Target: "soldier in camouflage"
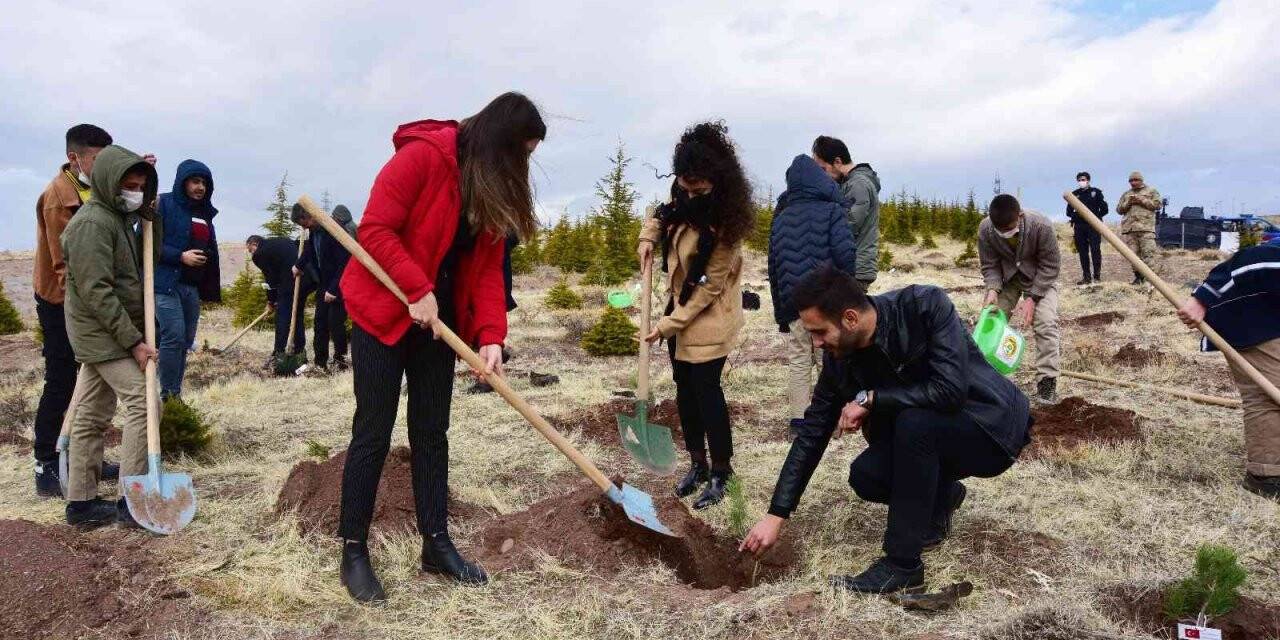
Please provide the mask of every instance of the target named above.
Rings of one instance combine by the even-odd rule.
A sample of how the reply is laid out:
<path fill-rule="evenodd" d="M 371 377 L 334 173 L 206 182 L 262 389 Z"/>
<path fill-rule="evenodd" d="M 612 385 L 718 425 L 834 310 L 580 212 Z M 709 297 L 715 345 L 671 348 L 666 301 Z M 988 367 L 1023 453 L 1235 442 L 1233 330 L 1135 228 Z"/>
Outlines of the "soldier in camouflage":
<path fill-rule="evenodd" d="M 1127 246 L 1144 262 L 1154 270 L 1159 272 L 1154 261 L 1157 256 L 1157 246 L 1155 240 L 1156 212 L 1161 208 L 1162 198 L 1156 189 L 1145 184 L 1143 176 L 1139 171 L 1133 171 L 1129 177 L 1130 189 L 1122 195 L 1116 206 L 1116 211 L 1122 215 L 1121 234 Z M 1133 284 L 1138 285 L 1145 283 L 1145 278 L 1135 269 Z"/>

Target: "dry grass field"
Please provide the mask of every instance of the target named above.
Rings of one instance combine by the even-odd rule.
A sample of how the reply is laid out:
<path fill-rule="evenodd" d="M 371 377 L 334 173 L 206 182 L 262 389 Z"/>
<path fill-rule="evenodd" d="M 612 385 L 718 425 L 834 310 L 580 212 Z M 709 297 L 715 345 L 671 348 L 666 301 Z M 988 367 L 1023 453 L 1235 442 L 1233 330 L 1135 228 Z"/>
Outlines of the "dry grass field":
<path fill-rule="evenodd" d="M 165 539 L 114 528 L 67 536 L 62 502 L 35 497 L 27 444 L 42 366 L 29 334 L 0 343 L 5 438 L 0 448 L 0 522 L 28 519 L 49 535 L 48 564 L 34 570 L 56 574 L 63 557 L 91 563 L 96 576 L 76 602 L 16 567 L 12 534 L 0 552 L 0 637 L 42 638 L 55 627 L 61 637 L 269 639 L 480 638 L 1139 638 L 1158 631 L 1142 619 L 1140 600 L 1190 569 L 1196 547 L 1208 541 L 1233 547 L 1250 573 L 1244 592 L 1274 606 L 1280 585 L 1280 506 L 1239 489 L 1243 451 L 1239 410 L 1207 406 L 1146 392 L 1062 379 L 1059 394 L 1134 413 L 1138 435 L 1122 441 L 1043 450 L 994 480 L 969 480 L 970 494 L 945 545 L 925 557 L 931 588 L 969 579 L 976 591 L 949 611 L 927 614 L 906 611 L 886 600 L 831 592 L 826 575 L 859 571 L 879 553 L 885 508 L 859 501 L 846 485 L 848 464 L 864 445 L 859 437 L 834 442 L 787 529 L 799 556 L 784 574 L 742 590 L 693 588 L 658 560 L 595 571 L 576 558 L 530 551 L 534 560 L 496 574 L 488 587 L 459 588 L 418 572 L 419 538 L 403 530 L 375 530 L 375 561 L 392 599 L 383 607 L 358 607 L 338 584 L 338 543 L 323 533 L 302 533 L 296 514 L 277 511 L 277 496 L 294 466 L 309 458 L 307 443 L 345 449 L 354 405 L 349 373 L 323 377 L 270 378 L 259 369 L 270 349 L 270 333 L 253 331 L 230 354 L 193 354 L 187 400 L 209 416 L 217 435 L 211 455 L 173 465 L 192 474 L 200 498 L 197 519 L 180 534 Z M 1179 324 L 1158 292 L 1128 286 L 1129 270 L 1108 250 L 1107 283 L 1087 289 L 1074 288 L 1079 266 L 1063 241 L 1062 307 L 1064 368 L 1235 398 L 1222 356 L 1197 353 L 1197 338 Z M 556 277 L 548 272 L 516 278 L 518 309 L 510 315 L 513 384 L 603 468 L 658 496 L 674 481 L 645 474 L 606 434 L 573 425 L 633 382 L 631 358 L 590 359 L 566 333 L 580 332 L 600 311 L 602 292 L 583 288 L 590 310 L 552 313 L 541 302 Z M 581 487 L 576 470 L 497 396 L 460 393 L 471 381 L 459 375 L 450 432 L 451 494 L 467 507 L 451 521 L 455 541 L 478 555 L 491 522 Z M 725 378 L 726 394 L 737 406 L 735 467 L 744 480 L 750 522 L 763 514 L 787 448 L 784 340 L 772 320 L 763 256 L 752 255 L 744 279 L 763 299 L 762 310 L 752 312 Z M 872 293 L 917 282 L 947 287 L 963 317 L 975 318 L 983 291 L 976 267 L 956 268 L 957 244 L 933 250 L 893 246 L 898 268 L 877 280 Z M 1208 272 L 1219 256 L 1173 251 L 1166 255 L 1166 276 L 1181 291 Z M 232 334 L 229 310 L 206 311 L 197 341 L 219 346 Z M 657 400 L 675 397 L 665 357 L 654 357 Z M 733 537 L 724 506 L 696 514 L 723 538 Z M 557 374 L 559 385 L 534 388 L 527 382 L 528 370 Z M 1027 391 L 1033 386 L 1030 356 L 1016 380 Z M 403 408 L 394 443 L 406 444 Z M 1115 358 L 1124 347 L 1142 358 Z M 1091 322 L 1073 319 L 1111 312 Z"/>

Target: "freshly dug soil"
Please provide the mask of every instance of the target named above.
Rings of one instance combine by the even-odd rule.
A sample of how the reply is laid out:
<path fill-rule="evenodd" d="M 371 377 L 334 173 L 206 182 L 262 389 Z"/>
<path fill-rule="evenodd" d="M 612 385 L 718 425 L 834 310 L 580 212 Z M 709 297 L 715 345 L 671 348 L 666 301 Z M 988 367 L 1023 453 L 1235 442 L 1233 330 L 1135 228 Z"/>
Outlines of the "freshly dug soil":
<path fill-rule="evenodd" d="M 296 510 L 302 532 L 336 536 L 340 511 L 342 477 L 347 455 L 345 450 L 322 462 L 307 460 L 295 465 L 280 492 L 276 504 L 277 515 Z M 400 445 L 389 452 L 379 484 L 371 528 L 388 534 L 416 532 L 416 510 L 414 502 L 409 448 Z M 482 508 L 449 498 L 448 510 L 450 518 L 471 519 L 484 517 L 486 513 Z"/>
<path fill-rule="evenodd" d="M 1036 458 L 1056 450 L 1070 450 L 1087 443 L 1115 444 L 1141 440 L 1141 434 L 1134 411 L 1094 405 L 1081 398 L 1072 396 L 1052 405 L 1032 408 L 1032 416 L 1035 422 L 1032 429 L 1032 441 L 1022 452 L 1023 458 Z"/>
<path fill-rule="evenodd" d="M 1141 368 L 1160 364 L 1167 358 L 1166 354 L 1156 349 L 1139 347 L 1132 343 L 1127 343 L 1118 350 L 1114 357 L 1115 362 L 1123 366 L 1134 368 Z"/>
<path fill-rule="evenodd" d="M 149 537 L 122 535 L 115 531 L 85 534 L 64 526 L 46 526 L 22 520 L 0 520 L 0 538 L 6 541 L 0 556 L 0 638 L 28 640 L 78 638 L 90 633 L 112 638 L 151 638 L 184 636 L 198 626 L 203 614 L 187 603 L 190 593 L 167 581 L 146 547 Z"/>
<path fill-rule="evenodd" d="M 1101 328 L 1122 321 L 1125 317 L 1123 313 L 1113 311 L 1091 314 L 1074 318 L 1069 321 L 1070 323 L 1083 328 Z"/>
<path fill-rule="evenodd" d="M 14 431 L 4 430 L 0 430 L 0 446 L 13 446 L 21 448 L 30 446 L 31 442 L 28 438 Z"/>
<path fill-rule="evenodd" d="M 651 531 L 630 521 L 622 509 L 604 497 L 598 487 L 583 481 L 572 493 L 540 501 L 524 511 L 499 517 L 479 531 L 479 558 L 490 571 L 524 570 L 536 567 L 542 554 L 554 557 L 567 566 L 605 578 L 614 576 L 627 567 L 636 567 L 659 562 L 673 569 L 680 581 L 697 589 L 715 589 L 726 587 L 735 591 L 781 578 L 798 561 L 794 544 L 784 539 L 758 563 L 752 555 L 738 553 L 736 541 L 717 537 L 708 525 L 695 517 L 675 497 L 657 496 L 655 500 L 661 522 L 681 537 L 674 538 Z"/>
<path fill-rule="evenodd" d="M 987 588 L 1000 588 L 1026 593 L 1038 591 L 1042 588 L 1029 568 L 1051 577 L 1066 574 L 1069 568 L 1063 566 L 1064 543 L 1056 538 L 1039 532 L 1009 528 L 990 520 L 979 518 L 970 522 L 958 521 L 960 525 L 946 544 L 964 550 L 962 554 L 973 565 L 981 564 L 988 569 L 999 567 L 999 571 L 986 571 L 992 577 L 983 586 Z"/>
<path fill-rule="evenodd" d="M 1167 586 L 1150 589 L 1144 589 L 1135 585 L 1122 585 L 1103 590 L 1102 604 L 1110 617 L 1132 622 L 1145 632 L 1162 637 L 1176 637 L 1178 620 L 1172 620 L 1166 617 L 1163 610 L 1164 593 Z M 1222 630 L 1224 640 L 1257 640 L 1280 638 L 1280 604 L 1262 602 L 1243 595 L 1234 609 L 1226 615 L 1211 619 L 1208 626 Z M 1182 620 L 1185 625 L 1192 620 Z"/>
<path fill-rule="evenodd" d="M 553 426 L 566 433 L 580 432 L 586 439 L 609 446 L 620 446 L 617 422 L 617 414 L 635 415 L 635 400 L 627 398 L 617 398 L 571 414 L 549 418 Z M 683 448 L 683 432 L 675 399 L 666 399 L 649 408 L 648 423 L 669 427 L 677 448 Z M 751 421 L 758 419 L 758 412 L 753 406 L 734 402 L 729 402 L 729 411 L 732 424 Z"/>

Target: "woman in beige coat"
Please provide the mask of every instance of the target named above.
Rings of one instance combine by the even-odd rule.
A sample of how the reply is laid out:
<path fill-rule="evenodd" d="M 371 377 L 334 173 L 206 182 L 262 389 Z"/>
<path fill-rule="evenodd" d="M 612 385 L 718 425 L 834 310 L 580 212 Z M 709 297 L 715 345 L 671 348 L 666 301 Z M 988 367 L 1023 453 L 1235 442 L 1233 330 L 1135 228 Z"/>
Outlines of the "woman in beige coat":
<path fill-rule="evenodd" d="M 721 383 L 723 367 L 744 323 L 740 282 L 742 267 L 742 242 L 751 231 L 754 216 L 749 185 L 723 123 L 702 123 L 685 130 L 673 154 L 674 181 L 670 202 L 659 207 L 645 223 L 639 239 L 638 252 L 643 265 L 652 264 L 655 248 L 661 251 L 663 271 L 668 274 L 670 295 L 663 316 L 645 341 L 668 340 L 677 392 L 677 405 L 692 466 L 674 489 L 678 496 L 687 497 L 706 485 L 693 507 L 700 510 L 721 502 L 731 474 L 732 440 L 730 418 Z"/>

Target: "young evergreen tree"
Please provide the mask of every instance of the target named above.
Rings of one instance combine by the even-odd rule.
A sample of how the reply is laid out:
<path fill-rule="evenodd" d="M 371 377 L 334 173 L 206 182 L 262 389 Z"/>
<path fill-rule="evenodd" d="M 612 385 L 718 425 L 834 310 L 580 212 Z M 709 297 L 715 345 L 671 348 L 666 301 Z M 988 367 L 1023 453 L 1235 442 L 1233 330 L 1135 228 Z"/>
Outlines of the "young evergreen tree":
<path fill-rule="evenodd" d="M 879 249 L 877 261 L 877 270 L 883 272 L 889 271 L 893 266 L 892 262 L 894 257 L 890 249 L 886 246 Z"/>
<path fill-rule="evenodd" d="M 532 273 L 535 267 L 542 262 L 541 238 L 544 234 L 540 231 L 527 241 L 521 243 L 512 250 L 511 263 L 513 273 L 522 275 Z"/>
<path fill-rule="evenodd" d="M 954 262 L 957 267 L 964 267 L 971 266 L 977 258 L 974 242 L 970 240 L 967 241 L 963 252 L 956 258 Z"/>
<path fill-rule="evenodd" d="M 639 197 L 632 184 L 626 181 L 625 171 L 631 160 L 626 154 L 624 145 L 620 140 L 615 153 L 610 159 L 611 166 L 607 174 L 596 183 L 596 194 L 603 202 L 593 218 L 599 240 L 595 260 L 598 273 L 594 283 L 610 286 L 625 282 L 639 269 L 638 258 L 634 250 L 640 227 L 640 219 L 635 213 L 635 204 Z"/>
<path fill-rule="evenodd" d="M 206 452 L 213 439 L 210 427 L 204 414 L 197 409 L 185 403 L 180 397 L 173 396 L 166 399 L 163 404 L 159 432 L 165 459 L 175 459 L 182 456 L 198 457 Z"/>
<path fill-rule="evenodd" d="M 568 286 L 567 279 L 562 277 L 547 293 L 544 300 L 544 304 L 551 309 L 580 309 L 583 304 L 582 298 Z"/>
<path fill-rule="evenodd" d="M 266 206 L 266 210 L 269 215 L 267 222 L 263 223 L 262 227 L 272 237 L 290 238 L 297 231 L 297 227 L 290 218 L 292 206 L 289 202 L 287 191 L 289 184 L 287 180 L 287 171 L 276 188 L 274 200 Z"/>
<path fill-rule="evenodd" d="M 1164 604 L 1165 613 L 1175 620 L 1192 619 L 1203 613 L 1210 618 L 1226 614 L 1234 608 L 1240 596 L 1239 590 L 1247 578 L 1247 572 L 1239 563 L 1235 552 L 1231 548 L 1205 544 L 1197 550 L 1194 574 L 1179 582 L 1166 593 Z"/>
<path fill-rule="evenodd" d="M 633 355 L 638 353 L 638 345 L 634 337 L 638 330 L 622 310 L 610 306 L 606 306 L 600 320 L 585 333 L 580 344 L 587 353 L 594 356 Z"/>
<path fill-rule="evenodd" d="M 770 235 L 775 209 L 772 187 L 771 186 L 765 200 L 756 204 L 756 223 L 751 235 L 746 239 L 746 246 L 762 253 L 768 253 Z"/>
<path fill-rule="evenodd" d="M 599 250 L 595 226 L 591 220 L 583 220 L 574 225 L 568 237 L 565 253 L 562 258 L 565 265 L 565 270 L 577 273 L 585 273 L 591 266 Z"/>
<path fill-rule="evenodd" d="M 24 325 L 16 308 L 8 297 L 5 291 L 2 283 L 0 283 L 0 335 L 7 335 L 19 333 L 24 330 Z"/>
<path fill-rule="evenodd" d="M 546 234 L 546 239 L 542 249 L 542 259 L 547 264 L 559 268 L 563 271 L 569 271 L 566 259 L 572 228 L 565 212 L 557 222 Z"/>
<path fill-rule="evenodd" d="M 240 328 L 246 326 L 259 316 L 266 307 L 267 301 L 266 291 L 263 286 L 264 282 L 259 272 L 246 266 L 234 282 L 231 288 L 234 301 L 233 326 Z M 269 315 L 257 326 L 262 329 L 271 328 L 275 324 L 271 321 L 273 313 Z"/>

